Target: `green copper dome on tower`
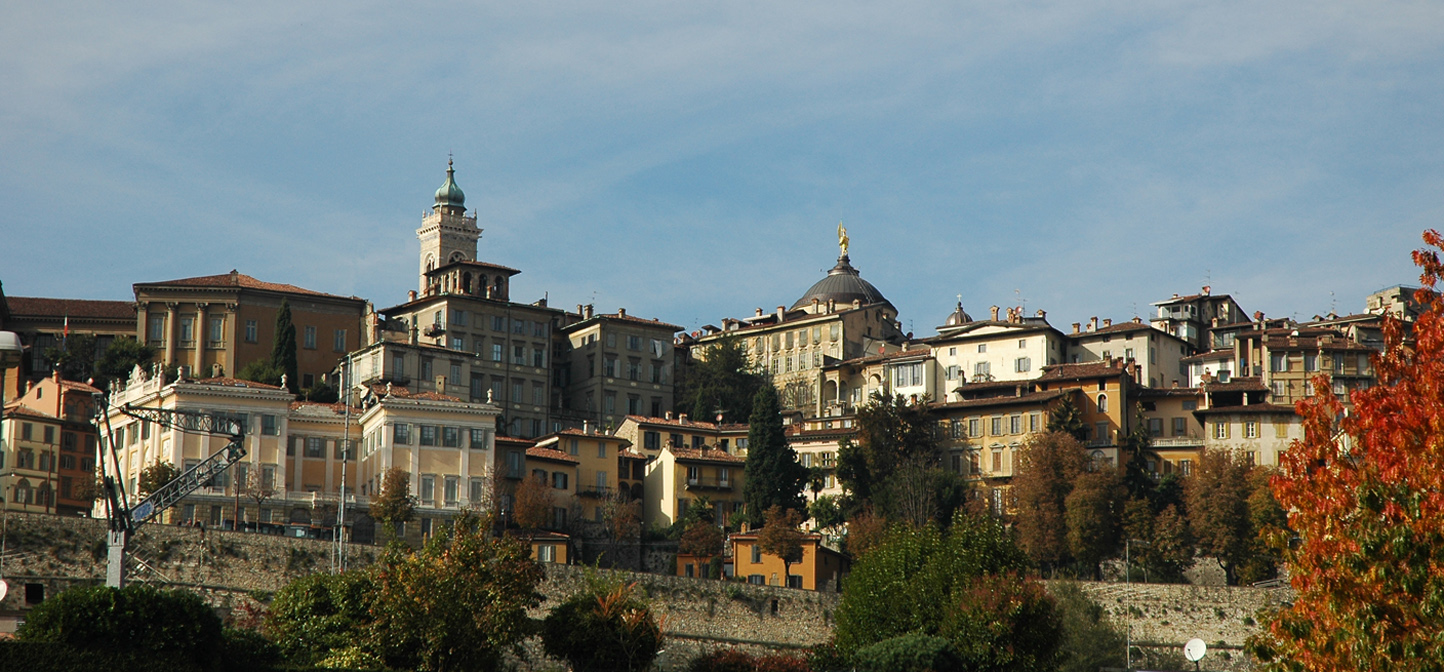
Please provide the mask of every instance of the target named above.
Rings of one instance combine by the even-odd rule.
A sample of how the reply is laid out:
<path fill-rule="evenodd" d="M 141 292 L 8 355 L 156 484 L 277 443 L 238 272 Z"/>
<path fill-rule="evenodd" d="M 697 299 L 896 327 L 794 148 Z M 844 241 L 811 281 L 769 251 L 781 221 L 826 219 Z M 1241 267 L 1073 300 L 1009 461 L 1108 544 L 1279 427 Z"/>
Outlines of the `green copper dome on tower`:
<path fill-rule="evenodd" d="M 439 207 L 446 206 L 464 209 L 465 195 L 454 180 L 454 169 L 451 158 L 448 162 L 447 177 L 445 182 L 435 193 L 435 205 Z"/>

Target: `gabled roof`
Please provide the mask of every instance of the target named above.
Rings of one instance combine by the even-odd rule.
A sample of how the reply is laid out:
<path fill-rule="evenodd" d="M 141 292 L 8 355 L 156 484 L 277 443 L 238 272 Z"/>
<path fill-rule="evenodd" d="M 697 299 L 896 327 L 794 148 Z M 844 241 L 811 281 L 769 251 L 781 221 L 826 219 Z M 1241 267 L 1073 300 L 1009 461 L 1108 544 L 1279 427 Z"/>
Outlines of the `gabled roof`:
<path fill-rule="evenodd" d="M 572 464 L 579 464 L 580 460 L 576 457 L 574 457 L 565 452 L 551 448 L 534 446 L 526 450 L 526 457 L 550 461 Z"/>
<path fill-rule="evenodd" d="M 660 425 L 673 427 L 690 428 L 707 431 L 734 431 L 748 428 L 747 423 L 725 423 L 719 424 L 711 422 L 688 419 L 684 423 L 679 416 L 669 419 L 662 417 L 653 417 L 638 415 L 628 415 L 624 418 L 629 419 L 639 424 L 652 425 Z"/>
<path fill-rule="evenodd" d="M 134 320 L 136 316 L 135 302 L 10 296 L 5 298 L 8 304 L 11 317 L 49 317 L 61 319 L 65 317 L 124 320 Z"/>
<path fill-rule="evenodd" d="M 361 301 L 356 297 L 348 297 L 320 292 L 289 284 L 266 282 L 233 270 L 227 274 L 203 276 L 165 281 L 135 283 L 134 288 L 138 290 L 143 287 L 205 287 L 247 289 Z"/>
<path fill-rule="evenodd" d="M 1262 383 L 1259 377 L 1255 376 L 1248 377 L 1236 377 L 1227 382 L 1210 382 L 1202 384 L 1202 389 L 1206 392 L 1230 392 L 1267 391 L 1268 387 Z"/>
<path fill-rule="evenodd" d="M 684 330 L 682 326 L 661 322 L 659 318 L 646 319 L 618 312 L 620 313 L 595 313 L 593 316 L 565 326 L 560 329 L 565 333 L 575 331 L 594 322 L 608 320 L 636 324 L 656 328 L 666 328 L 674 333 Z"/>
<path fill-rule="evenodd" d="M 1043 366 L 1044 373 L 1037 380 L 1042 381 L 1119 376 L 1126 374 L 1123 360 L 1114 359 L 1111 365 L 1108 361 L 1080 363 L 1068 363 Z"/>
<path fill-rule="evenodd" d="M 932 410 L 941 411 L 1014 405 L 1021 404 L 1043 404 L 1076 393 L 1076 388 L 1027 393 L 1020 396 L 1004 396 L 988 397 L 932 404 Z"/>

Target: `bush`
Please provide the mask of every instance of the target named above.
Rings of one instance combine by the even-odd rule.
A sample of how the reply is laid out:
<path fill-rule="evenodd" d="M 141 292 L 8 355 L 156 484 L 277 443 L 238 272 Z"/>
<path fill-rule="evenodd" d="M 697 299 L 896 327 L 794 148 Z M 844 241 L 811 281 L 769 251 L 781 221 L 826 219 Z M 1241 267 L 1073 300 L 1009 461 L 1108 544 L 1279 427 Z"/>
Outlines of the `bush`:
<path fill-rule="evenodd" d="M 1059 672 L 1093 672 L 1104 667 L 1122 668 L 1126 663 L 1123 651 L 1126 641 L 1125 632 L 1110 620 L 1102 607 L 1088 597 L 1075 582 L 1060 582 L 1053 585 L 1051 593 L 1055 599 L 1063 628 L 1063 637 L 1060 648 L 1061 658 Z"/>
<path fill-rule="evenodd" d="M 294 580 L 277 592 L 272 600 L 266 628 L 288 660 L 301 664 L 309 664 L 327 658 L 333 651 L 347 648 L 364 639 L 363 634 L 372 622 L 371 610 L 376 590 L 374 582 L 368 573 L 359 570 L 338 574 L 314 574 Z"/>
<path fill-rule="evenodd" d="M 808 665 L 811 672 L 848 672 L 852 671 L 852 665 L 838 650 L 834 642 L 830 641 L 815 646 L 808 651 L 807 658 Z"/>
<path fill-rule="evenodd" d="M 71 588 L 42 603 L 29 612 L 17 636 L 20 641 L 61 645 L 68 649 L 171 659 L 204 668 L 211 667 L 222 653 L 222 622 L 213 610 L 195 594 L 180 590 L 161 590 L 145 585 L 132 585 L 119 589 L 97 586 Z"/>
<path fill-rule="evenodd" d="M 734 649 L 724 649 L 707 653 L 693 659 L 688 666 L 688 672 L 810 672 L 811 668 L 808 661 L 801 658 L 779 654 L 771 654 L 757 657 Z"/>
<path fill-rule="evenodd" d="M 860 672 L 964 672 L 965 668 L 959 652 L 949 639 L 918 633 L 911 633 L 879 642 L 858 651 L 855 657 L 856 669 Z"/>
<path fill-rule="evenodd" d="M 662 639 L 661 628 L 644 602 L 633 595 L 633 585 L 618 585 L 605 586 L 598 584 L 573 596 L 552 610 L 542 624 L 542 638 L 545 651 L 549 655 L 567 660 L 577 672 L 643 671 L 649 668 L 661 647 Z"/>

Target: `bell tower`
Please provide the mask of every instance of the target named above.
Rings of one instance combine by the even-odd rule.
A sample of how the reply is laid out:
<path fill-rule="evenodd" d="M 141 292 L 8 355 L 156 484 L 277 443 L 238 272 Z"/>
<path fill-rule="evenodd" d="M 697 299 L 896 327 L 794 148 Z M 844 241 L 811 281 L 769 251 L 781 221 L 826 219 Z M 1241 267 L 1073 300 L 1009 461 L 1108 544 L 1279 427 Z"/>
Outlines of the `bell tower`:
<path fill-rule="evenodd" d="M 430 282 L 428 276 L 429 272 L 456 261 L 475 261 L 477 252 L 477 243 L 482 231 L 477 225 L 476 215 L 466 216 L 465 195 L 454 180 L 454 166 L 449 158 L 446 181 L 435 193 L 435 201 L 431 214 L 426 215 L 416 233 L 420 243 L 419 268 L 419 294 L 426 296 Z"/>

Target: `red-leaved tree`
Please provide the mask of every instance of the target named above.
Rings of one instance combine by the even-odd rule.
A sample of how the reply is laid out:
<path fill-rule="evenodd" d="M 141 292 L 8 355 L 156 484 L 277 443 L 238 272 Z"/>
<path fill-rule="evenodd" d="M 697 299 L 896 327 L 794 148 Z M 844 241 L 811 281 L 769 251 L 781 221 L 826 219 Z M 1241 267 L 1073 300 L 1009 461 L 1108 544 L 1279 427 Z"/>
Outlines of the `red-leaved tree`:
<path fill-rule="evenodd" d="M 1315 397 L 1298 404 L 1306 435 L 1282 457 L 1282 472 L 1272 480 L 1273 489 L 1300 541 L 1286 554 L 1296 595 L 1293 605 L 1275 614 L 1265 633 L 1250 642 L 1255 655 L 1276 670 L 1444 670 L 1444 486 L 1444 304 L 1436 288 L 1444 272 L 1439 255 L 1444 239 L 1433 229 L 1423 235 L 1428 247 L 1412 255 L 1421 272 L 1422 289 L 1414 295 L 1424 309 L 1414 324 L 1412 348 L 1406 341 L 1405 326 L 1392 318 L 1384 320 L 1385 351 L 1374 358 L 1379 385 L 1351 393 L 1353 411 L 1347 415 L 1323 375 L 1314 380 Z"/>

